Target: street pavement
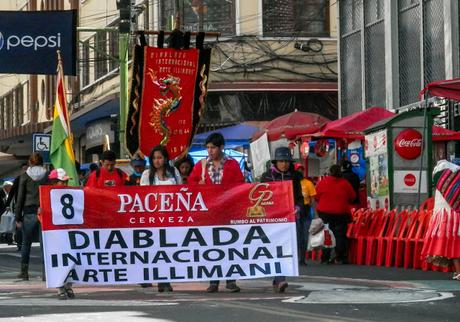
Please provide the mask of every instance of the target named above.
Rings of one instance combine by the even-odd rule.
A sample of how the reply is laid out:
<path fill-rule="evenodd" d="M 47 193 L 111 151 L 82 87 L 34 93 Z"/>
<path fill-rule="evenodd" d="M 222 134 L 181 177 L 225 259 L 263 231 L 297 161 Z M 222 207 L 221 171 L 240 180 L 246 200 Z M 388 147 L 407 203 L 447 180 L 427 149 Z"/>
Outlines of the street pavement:
<path fill-rule="evenodd" d="M 273 293 L 270 279 L 242 280 L 238 282 L 242 289 L 241 293 L 231 293 L 226 290 L 223 282 L 219 293 L 211 294 L 204 293 L 208 283 L 173 283 L 174 293 L 159 293 L 156 287 L 142 288 L 138 285 L 100 286 L 74 285 L 76 299 L 58 300 L 56 289 L 47 289 L 42 280 L 38 246 L 34 246 L 31 259 L 31 280 L 23 281 L 17 279 L 20 257 L 15 246 L 0 245 L 0 321 L 111 321 L 163 321 L 170 322 L 207 321 L 211 322 L 250 321 L 278 322 L 289 321 L 459 321 L 458 313 L 460 290 L 460 282 L 451 280 L 451 274 L 398 268 L 388 268 L 372 266 L 340 265 L 323 265 L 312 261 L 300 267 L 300 276 L 288 279 L 289 287 L 284 295 Z"/>

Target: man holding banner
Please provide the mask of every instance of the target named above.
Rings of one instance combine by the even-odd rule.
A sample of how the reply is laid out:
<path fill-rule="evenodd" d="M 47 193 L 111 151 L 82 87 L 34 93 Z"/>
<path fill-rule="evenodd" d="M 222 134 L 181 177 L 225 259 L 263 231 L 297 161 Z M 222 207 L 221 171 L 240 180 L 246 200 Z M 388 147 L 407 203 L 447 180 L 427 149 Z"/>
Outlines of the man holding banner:
<path fill-rule="evenodd" d="M 229 184 L 244 183 L 244 178 L 236 160 L 227 156 L 223 151 L 225 145 L 225 141 L 223 135 L 219 133 L 212 133 L 207 138 L 205 142 L 208 154 L 207 158 L 202 160 L 196 164 L 189 178 L 189 183 L 210 184 Z M 209 293 L 214 293 L 219 291 L 219 280 L 210 281 L 210 286 L 205 290 Z M 227 280 L 226 284 L 226 288 L 233 292 L 239 292 L 240 290 L 235 280 Z"/>

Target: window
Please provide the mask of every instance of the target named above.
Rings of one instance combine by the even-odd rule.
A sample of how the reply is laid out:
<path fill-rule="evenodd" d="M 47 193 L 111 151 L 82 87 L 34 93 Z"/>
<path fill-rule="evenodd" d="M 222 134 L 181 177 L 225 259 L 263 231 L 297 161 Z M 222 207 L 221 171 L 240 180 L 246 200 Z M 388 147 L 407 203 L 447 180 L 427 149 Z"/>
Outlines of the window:
<path fill-rule="evenodd" d="M 106 55 L 107 51 L 107 33 L 105 32 L 99 32 L 96 34 L 95 41 L 95 49 L 96 47 L 95 56 L 95 79 L 97 79 L 107 74 L 108 71 L 107 68 L 108 59 Z"/>
<path fill-rule="evenodd" d="M 217 31 L 224 35 L 235 35 L 235 0 L 185 0 L 179 2 L 179 9 L 182 26 L 182 30 L 194 32 L 202 30 L 208 32 L 213 31 Z M 161 28 L 165 30 L 171 30 L 175 19 L 174 2 L 169 0 L 160 0 Z"/>
<path fill-rule="evenodd" d="M 80 55 L 81 63 L 80 62 L 81 70 L 81 77 L 80 79 L 81 83 L 81 87 L 84 87 L 89 84 L 90 80 L 90 76 L 89 45 L 89 41 L 84 41 L 81 45 L 81 57 Z"/>
<path fill-rule="evenodd" d="M 30 122 L 31 114 L 31 112 L 29 104 L 29 81 L 26 81 L 23 85 L 23 106 L 22 115 L 23 121 L 22 119 L 23 124 Z"/>
<path fill-rule="evenodd" d="M 15 114 L 14 125 L 16 127 L 21 126 L 23 122 L 23 111 L 24 107 L 23 92 L 23 87 L 24 86 L 20 85 L 14 89 L 14 116 Z"/>
<path fill-rule="evenodd" d="M 5 129 L 4 122 L 4 116 L 6 115 L 4 109 L 4 105 L 3 100 L 4 99 L 0 98 L 0 131 Z"/>
<path fill-rule="evenodd" d="M 109 71 L 111 71 L 119 67 L 119 62 L 114 59 L 118 59 L 119 55 L 119 42 L 118 35 L 120 34 L 113 32 L 109 32 L 108 34 L 109 40 L 109 44 L 108 42 L 109 48 L 109 55 L 112 57 L 108 58 L 109 60 Z"/>
<path fill-rule="evenodd" d="M 263 0 L 263 30 L 264 36 L 286 37 L 299 36 L 305 36 L 303 37 L 313 36 L 317 37 L 322 36 L 328 36 L 328 28 L 329 0 Z"/>

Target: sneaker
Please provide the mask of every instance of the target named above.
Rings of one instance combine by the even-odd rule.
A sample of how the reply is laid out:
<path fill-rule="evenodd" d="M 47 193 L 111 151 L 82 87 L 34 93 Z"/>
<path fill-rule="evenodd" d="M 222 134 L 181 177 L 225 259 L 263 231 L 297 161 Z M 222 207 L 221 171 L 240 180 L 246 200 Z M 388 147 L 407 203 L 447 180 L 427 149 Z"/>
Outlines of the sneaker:
<path fill-rule="evenodd" d="M 451 278 L 454 280 L 459 280 L 460 282 L 460 273 L 454 273 L 453 277 Z"/>
<path fill-rule="evenodd" d="M 240 288 L 236 283 L 237 282 L 231 282 L 226 284 L 226 289 L 231 290 L 229 291 L 233 293 L 237 292 L 240 292 L 241 289 Z"/>
<path fill-rule="evenodd" d="M 284 281 L 278 284 L 274 285 L 273 288 L 275 293 L 284 293 L 287 287 L 288 287 L 288 283 Z"/>
<path fill-rule="evenodd" d="M 215 293 L 219 291 L 219 289 L 218 285 L 214 284 L 210 284 L 210 285 L 206 290 L 207 293 Z"/>

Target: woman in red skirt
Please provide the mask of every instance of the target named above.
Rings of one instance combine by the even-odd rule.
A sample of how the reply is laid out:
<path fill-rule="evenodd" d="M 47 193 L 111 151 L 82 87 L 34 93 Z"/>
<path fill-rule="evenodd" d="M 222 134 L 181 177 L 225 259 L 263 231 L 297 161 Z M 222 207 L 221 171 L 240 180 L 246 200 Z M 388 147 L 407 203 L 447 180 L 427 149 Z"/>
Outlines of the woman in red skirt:
<path fill-rule="evenodd" d="M 435 202 L 433 213 L 429 223 L 425 237 L 422 255 L 428 262 L 436 266 L 441 266 L 445 267 L 453 265 L 454 269 L 453 280 L 460 280 L 460 167 L 452 163 L 443 160 L 439 161 L 433 172 L 436 181 Z"/>

